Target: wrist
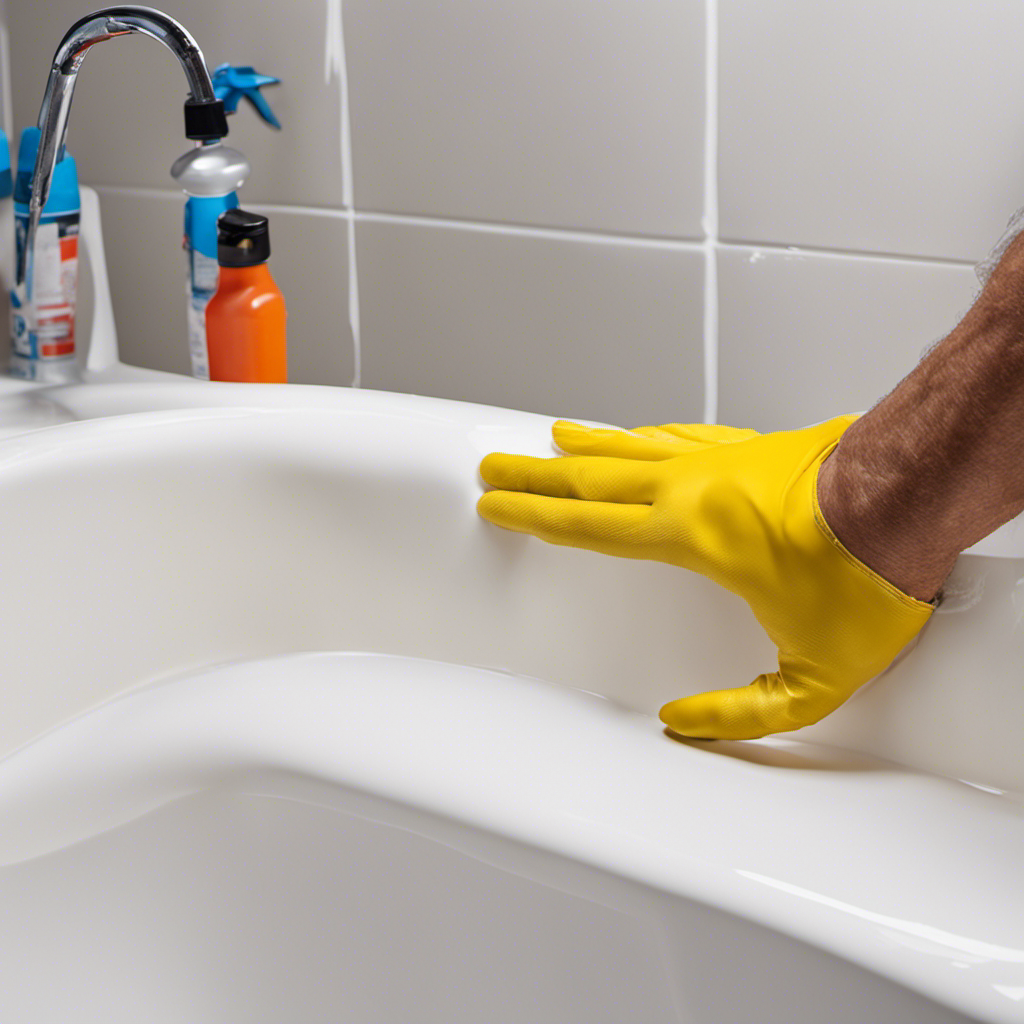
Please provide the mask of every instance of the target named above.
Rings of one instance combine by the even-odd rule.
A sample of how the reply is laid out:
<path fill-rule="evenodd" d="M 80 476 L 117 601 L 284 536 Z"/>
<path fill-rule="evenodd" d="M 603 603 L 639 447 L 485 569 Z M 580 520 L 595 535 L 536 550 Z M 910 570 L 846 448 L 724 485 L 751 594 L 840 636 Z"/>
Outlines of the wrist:
<path fill-rule="evenodd" d="M 909 482 L 904 487 L 891 473 L 881 480 L 860 457 L 855 445 L 846 443 L 846 435 L 820 466 L 817 484 L 817 497 L 822 514 L 835 536 L 852 555 L 904 593 L 929 603 L 937 596 L 959 553 L 955 545 L 944 543 L 939 531 L 922 522 L 920 510 L 913 507 L 913 489 Z"/>
<path fill-rule="evenodd" d="M 1020 456 L 1024 443 L 1024 233 L 1011 243 L 977 300 L 957 327 L 931 351 L 895 389 L 842 434 L 839 444 L 820 467 L 817 492 L 821 511 L 837 539 L 860 561 L 907 594 L 928 601 L 936 597 L 958 554 L 1024 510 L 1024 478 Z"/>

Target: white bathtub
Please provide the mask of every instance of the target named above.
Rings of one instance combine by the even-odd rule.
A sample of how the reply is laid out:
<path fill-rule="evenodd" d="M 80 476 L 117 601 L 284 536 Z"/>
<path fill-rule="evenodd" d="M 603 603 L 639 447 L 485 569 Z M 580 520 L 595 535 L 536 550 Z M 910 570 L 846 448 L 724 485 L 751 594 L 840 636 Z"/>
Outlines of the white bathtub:
<path fill-rule="evenodd" d="M 81 385 L 12 398 L 47 428 L 0 440 L 0 620 L 5 628 L 0 680 L 0 1022 L 357 1022 L 361 1024 L 574 1024 L 1024 1021 L 1024 664 L 1022 559 L 962 555 L 949 598 L 913 652 L 818 726 L 785 737 L 740 743 L 677 742 L 663 732 L 656 709 L 675 696 L 748 681 L 773 663 L 773 651 L 742 602 L 700 578 L 664 565 L 606 558 L 502 532 L 476 517 L 479 458 L 495 449 L 550 455 L 549 418 L 479 406 L 369 392 L 188 383 Z"/>

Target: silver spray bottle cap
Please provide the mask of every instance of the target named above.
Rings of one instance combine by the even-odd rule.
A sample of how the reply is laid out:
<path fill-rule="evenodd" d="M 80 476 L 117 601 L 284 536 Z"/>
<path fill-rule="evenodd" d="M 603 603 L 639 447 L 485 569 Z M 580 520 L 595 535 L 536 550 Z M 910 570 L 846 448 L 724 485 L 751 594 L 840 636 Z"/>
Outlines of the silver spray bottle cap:
<path fill-rule="evenodd" d="M 224 196 L 240 188 L 249 175 L 250 165 L 242 153 L 218 142 L 198 146 L 188 151 L 175 161 L 171 169 L 171 176 L 188 195 L 198 197 Z"/>

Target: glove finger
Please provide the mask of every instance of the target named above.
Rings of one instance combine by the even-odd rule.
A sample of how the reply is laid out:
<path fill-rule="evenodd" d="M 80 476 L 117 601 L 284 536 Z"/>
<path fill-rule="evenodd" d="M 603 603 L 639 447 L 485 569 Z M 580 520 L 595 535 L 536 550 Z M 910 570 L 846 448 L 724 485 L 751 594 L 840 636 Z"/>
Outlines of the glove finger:
<path fill-rule="evenodd" d="M 649 506 L 583 501 L 496 490 L 485 493 L 476 506 L 482 517 L 505 529 L 531 534 L 549 543 L 584 548 L 622 557 L 645 557 L 646 527 L 650 514 Z"/>
<path fill-rule="evenodd" d="M 756 739 L 772 733 L 790 731 L 814 723 L 836 708 L 846 698 L 817 689 L 787 687 L 780 673 L 763 674 L 747 687 L 708 692 L 670 702 L 660 708 L 659 717 L 672 731 L 684 736 L 709 739 Z"/>
<path fill-rule="evenodd" d="M 559 420 L 554 426 L 552 433 L 556 445 L 567 454 L 616 457 L 638 461 L 660 461 L 678 456 L 689 449 L 678 439 L 654 438 L 639 435 L 631 431 L 582 427 Z"/>
<path fill-rule="evenodd" d="M 651 439 L 670 442 L 677 446 L 690 447 L 694 447 L 694 442 L 684 441 L 666 430 L 659 426 L 642 426 L 629 429 L 628 434 Z"/>
<path fill-rule="evenodd" d="M 598 456 L 590 457 L 571 456 L 549 459 L 494 453 L 485 457 L 480 466 L 481 477 L 491 486 L 506 491 L 516 491 L 561 498 L 581 499 L 591 501 L 649 505 L 654 501 L 661 478 L 659 468 L 643 462 Z"/>
<path fill-rule="evenodd" d="M 738 442 L 760 436 L 759 432 L 750 428 L 741 428 L 716 424 L 699 424 L 663 424 L 658 428 L 669 436 L 701 443 L 706 445 Z"/>

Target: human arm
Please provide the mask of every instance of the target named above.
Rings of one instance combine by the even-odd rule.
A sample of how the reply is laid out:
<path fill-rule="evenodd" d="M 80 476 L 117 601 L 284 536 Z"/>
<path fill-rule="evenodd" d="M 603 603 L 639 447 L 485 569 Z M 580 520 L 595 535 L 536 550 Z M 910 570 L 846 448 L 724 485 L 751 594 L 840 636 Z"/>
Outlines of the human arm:
<path fill-rule="evenodd" d="M 837 536 L 852 553 L 906 593 L 930 601 L 937 593 L 960 553 L 1024 510 L 1024 238 L 1022 234 L 1010 245 L 977 300 L 959 325 L 926 355 L 900 385 L 848 428 L 819 473 L 818 496 L 822 512 Z"/>

